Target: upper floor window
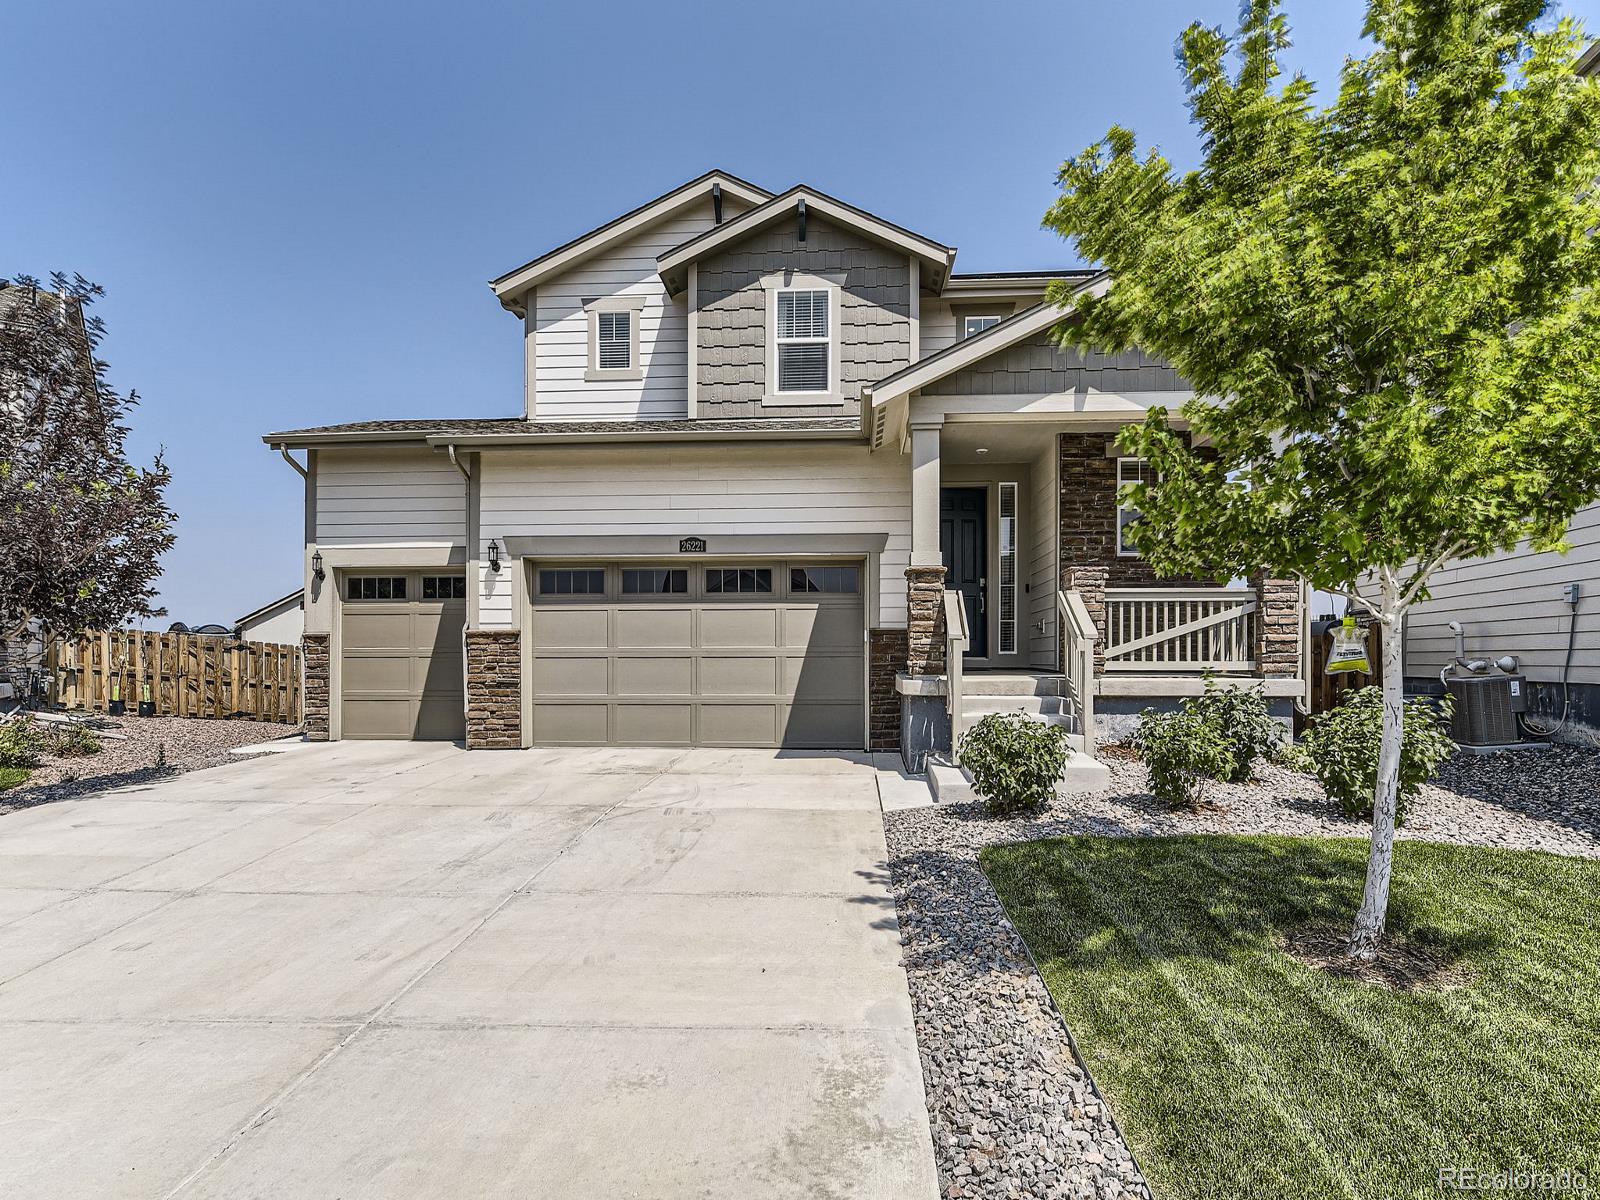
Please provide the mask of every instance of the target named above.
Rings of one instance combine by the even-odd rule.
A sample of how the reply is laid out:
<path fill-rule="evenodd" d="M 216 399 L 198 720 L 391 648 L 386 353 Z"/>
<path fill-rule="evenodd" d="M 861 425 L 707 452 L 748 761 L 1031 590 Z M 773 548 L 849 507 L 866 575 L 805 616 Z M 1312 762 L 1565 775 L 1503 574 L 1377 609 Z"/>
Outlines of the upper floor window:
<path fill-rule="evenodd" d="M 990 328 L 1000 323 L 1002 318 L 997 315 L 970 315 L 963 318 L 963 338 L 969 338 Z"/>
<path fill-rule="evenodd" d="M 779 291 L 777 297 L 777 390 L 781 393 L 827 393 L 830 389 L 830 294 L 828 290 L 791 288 Z"/>
<path fill-rule="evenodd" d="M 589 380 L 641 379 L 639 339 L 642 297 L 609 297 L 586 302 L 589 351 L 585 378 Z"/>
<path fill-rule="evenodd" d="M 1121 502 L 1120 493 L 1124 486 L 1150 481 L 1154 478 L 1146 461 L 1138 458 L 1117 458 L 1117 485 L 1119 497 L 1117 512 L 1117 551 L 1120 556 L 1136 557 L 1139 553 L 1132 543 L 1129 532 L 1143 518 L 1138 509 Z"/>

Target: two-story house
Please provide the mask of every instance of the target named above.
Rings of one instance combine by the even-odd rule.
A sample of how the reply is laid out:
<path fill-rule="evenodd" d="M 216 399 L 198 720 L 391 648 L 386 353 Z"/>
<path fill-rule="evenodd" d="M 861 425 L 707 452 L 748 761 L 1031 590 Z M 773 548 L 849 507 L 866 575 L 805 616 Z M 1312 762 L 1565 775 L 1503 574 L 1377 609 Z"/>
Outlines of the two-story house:
<path fill-rule="evenodd" d="M 1302 590 L 1291 582 L 1159 581 L 1122 536 L 1135 514 L 1117 506 L 1117 488 L 1141 469 L 1114 449 L 1116 431 L 1158 403 L 1175 409 L 1192 394 L 1171 369 L 1138 353 L 1111 356 L 1058 349 L 1050 333 L 1063 314 L 1042 302 L 1050 279 L 1107 287 L 1099 271 L 957 274 L 955 249 L 804 185 L 776 194 L 723 172 L 710 172 L 491 281 L 496 298 L 520 322 L 526 376 L 522 415 L 499 419 L 377 420 L 267 435 L 305 475 L 307 725 L 318 738 L 463 738 L 470 747 L 627 744 L 902 749 L 914 763 L 980 712 L 1021 706 L 1082 736 L 1146 705 L 1199 690 L 1203 670 L 1262 679 L 1282 715 L 1302 692 Z"/>

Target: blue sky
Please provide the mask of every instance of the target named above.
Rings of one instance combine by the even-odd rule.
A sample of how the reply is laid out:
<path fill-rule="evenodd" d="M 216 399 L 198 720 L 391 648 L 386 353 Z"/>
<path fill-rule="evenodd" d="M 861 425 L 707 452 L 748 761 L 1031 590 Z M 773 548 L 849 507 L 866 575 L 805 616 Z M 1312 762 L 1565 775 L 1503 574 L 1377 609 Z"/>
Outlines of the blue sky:
<path fill-rule="evenodd" d="M 1039 228 L 1057 164 L 1120 122 L 1185 164 L 1195 152 L 1173 59 L 1174 37 L 1192 19 L 1232 26 L 1236 0 L 954 4 L 943 0 L 709 4 L 382 3 L 77 2 L 6 5 L 0 17 L 0 73 L 7 95 L 0 135 L 0 275 L 74 270 L 103 284 L 113 382 L 142 392 L 131 445 L 141 457 L 167 447 L 180 540 L 166 559 L 162 593 L 173 620 L 226 622 L 299 584 L 302 500 L 299 477 L 258 440 L 268 430 L 372 418 L 513 415 L 520 411 L 520 325 L 495 302 L 484 281 L 716 165 L 775 190 L 802 180 L 961 249 L 958 270 L 1073 266 L 1070 248 Z M 1326 86 L 1358 43 L 1362 6 L 1352 0 L 1289 0 L 1297 43 L 1289 61 Z M 1600 30 L 1600 0 L 1574 0 L 1566 9 Z"/>

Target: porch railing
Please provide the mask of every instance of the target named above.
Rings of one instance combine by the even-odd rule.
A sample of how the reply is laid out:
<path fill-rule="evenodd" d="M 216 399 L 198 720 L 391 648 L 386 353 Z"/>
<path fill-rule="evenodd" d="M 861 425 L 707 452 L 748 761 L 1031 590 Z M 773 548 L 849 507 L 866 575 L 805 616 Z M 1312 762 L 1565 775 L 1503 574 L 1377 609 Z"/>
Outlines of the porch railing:
<path fill-rule="evenodd" d="M 945 627 L 946 702 L 950 720 L 952 757 L 957 753 L 962 729 L 963 657 L 969 644 L 970 637 L 962 595 L 959 590 L 947 589 L 943 595 L 943 608 Z"/>
<path fill-rule="evenodd" d="M 1075 591 L 1058 591 L 1057 598 L 1062 637 L 1061 654 L 1061 671 L 1078 725 L 1076 732 L 1081 736 L 1085 753 L 1093 753 L 1095 724 L 1094 709 L 1095 645 L 1100 637 L 1081 594 Z"/>
<path fill-rule="evenodd" d="M 1106 672 L 1195 673 L 1203 671 L 1248 672 L 1257 668 L 1254 655 L 1257 597 L 1254 589 L 1206 588 L 1183 589 L 1141 588 L 1106 590 L 1105 668 Z"/>

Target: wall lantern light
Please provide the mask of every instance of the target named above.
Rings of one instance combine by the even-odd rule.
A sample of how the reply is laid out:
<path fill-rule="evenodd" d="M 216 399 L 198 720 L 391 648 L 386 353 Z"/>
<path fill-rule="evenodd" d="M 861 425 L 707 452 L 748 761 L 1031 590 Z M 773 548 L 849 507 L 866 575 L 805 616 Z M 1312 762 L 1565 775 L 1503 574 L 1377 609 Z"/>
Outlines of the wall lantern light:
<path fill-rule="evenodd" d="M 323 559 L 320 551 L 314 551 L 311 562 L 313 579 L 317 582 L 322 582 L 325 577 L 325 573 Z"/>
<path fill-rule="evenodd" d="M 489 570 L 493 573 L 497 573 L 501 570 L 500 549 L 497 540 L 491 538 L 487 547 Z"/>

